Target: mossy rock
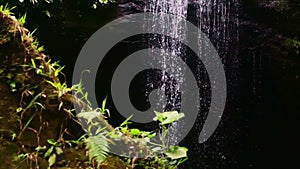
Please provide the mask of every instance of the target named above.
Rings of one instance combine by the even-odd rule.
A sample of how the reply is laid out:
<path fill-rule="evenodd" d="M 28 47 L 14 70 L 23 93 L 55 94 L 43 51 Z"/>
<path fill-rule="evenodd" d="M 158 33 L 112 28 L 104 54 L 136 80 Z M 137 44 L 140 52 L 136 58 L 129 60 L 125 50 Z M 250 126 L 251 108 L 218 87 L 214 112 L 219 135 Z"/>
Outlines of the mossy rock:
<path fill-rule="evenodd" d="M 0 168 L 18 168 L 22 169 L 35 168 L 48 168 L 47 158 L 43 158 L 43 155 L 39 155 L 35 158 L 22 160 L 18 160 L 18 155 L 22 154 L 35 152 L 35 148 L 39 146 L 45 146 L 50 147 L 46 140 L 51 139 L 57 140 L 68 134 L 75 139 L 82 135 L 83 131 L 72 115 L 70 110 L 74 108 L 74 105 L 82 109 L 85 105 L 82 101 L 71 95 L 67 87 L 63 88 L 66 92 L 60 90 L 50 83 L 61 84 L 57 72 L 58 67 L 53 66 L 53 62 L 50 61 L 49 57 L 43 54 L 40 47 L 26 28 L 22 27 L 15 17 L 0 11 L 0 162 L 2 162 Z M 79 150 L 72 148 L 65 148 L 66 155 L 61 155 L 64 159 L 57 158 L 58 162 L 67 161 L 66 166 L 73 168 L 78 168 L 78 166 L 88 166 L 84 163 L 86 160 L 85 150 Z M 76 165 L 71 163 L 77 159 Z M 75 158 L 75 154 L 79 157 Z"/>
<path fill-rule="evenodd" d="M 18 122 L 19 117 L 17 116 L 16 109 L 17 109 L 19 105 L 20 99 L 15 93 L 11 93 L 9 86 L 2 80 L 0 80 L 0 135 L 1 135 L 8 138 L 12 137 L 15 132 L 17 131 L 19 126 L 18 127 L 19 121 Z"/>
<path fill-rule="evenodd" d="M 76 104 L 76 100 L 72 95 L 67 92 L 63 93 L 52 84 L 61 84 L 57 71 L 58 67 L 53 66 L 53 62 L 50 62 L 49 57 L 43 54 L 40 47 L 26 28 L 22 27 L 15 17 L 0 12 L 0 88 L 0 135 L 7 135 L 13 133 L 17 135 L 17 139 L 20 144 L 31 147 L 47 145 L 47 139 L 58 139 L 66 130 L 68 123 L 72 123 L 76 126 L 73 120 L 72 116 L 68 110 L 73 109 L 73 104 Z M 82 132 L 77 124 L 75 135 Z M 68 90 L 66 86 L 63 90 Z"/>
<path fill-rule="evenodd" d="M 0 169 L 16 168 L 15 167 L 17 166 L 11 162 L 15 161 L 17 158 L 17 152 L 19 148 L 19 145 L 10 141 L 8 141 L 2 138 L 2 140 L 0 137 L 0 163 L 1 161 Z"/>
<path fill-rule="evenodd" d="M 127 165 L 123 160 L 116 156 L 111 156 L 107 157 L 102 163 L 101 162 L 100 169 L 133 169 Z"/>

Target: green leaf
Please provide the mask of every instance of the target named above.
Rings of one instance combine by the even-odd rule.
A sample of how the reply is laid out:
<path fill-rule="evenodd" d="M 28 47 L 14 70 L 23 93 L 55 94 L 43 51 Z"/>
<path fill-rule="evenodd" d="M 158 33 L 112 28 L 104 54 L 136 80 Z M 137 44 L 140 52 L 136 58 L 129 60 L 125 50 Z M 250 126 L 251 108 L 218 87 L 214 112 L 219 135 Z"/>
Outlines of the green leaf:
<path fill-rule="evenodd" d="M 140 135 L 141 131 L 138 129 L 131 129 L 130 132 L 131 135 L 136 136 Z"/>
<path fill-rule="evenodd" d="M 47 10 L 45 11 L 44 11 L 47 16 L 50 17 L 51 17 L 51 15 L 49 11 Z"/>
<path fill-rule="evenodd" d="M 22 26 L 25 24 L 26 20 L 26 12 L 23 16 L 18 19 L 19 24 Z"/>
<path fill-rule="evenodd" d="M 23 109 L 22 107 L 18 107 L 16 110 L 17 113 L 21 112 Z"/>
<path fill-rule="evenodd" d="M 156 117 L 153 118 L 154 121 L 159 121 L 161 124 L 162 125 L 170 124 L 177 121 L 185 116 L 184 113 L 178 113 L 177 111 L 163 112 L 165 113 L 156 112 L 155 110 Z"/>
<path fill-rule="evenodd" d="M 55 146 L 57 143 L 54 139 L 49 139 L 46 141 L 50 144 Z"/>
<path fill-rule="evenodd" d="M 165 153 L 167 156 L 168 157 L 172 159 L 172 160 L 177 159 L 178 159 L 182 158 L 187 157 L 187 153 L 188 149 L 184 147 L 176 146 L 170 146 L 169 150 Z"/>
<path fill-rule="evenodd" d="M 126 125 L 130 124 L 132 123 L 128 121 L 132 118 L 133 115 L 130 116 L 119 126 L 122 127 Z"/>
<path fill-rule="evenodd" d="M 106 114 L 107 112 L 108 117 L 110 117 L 110 113 L 109 109 L 105 109 Z"/>
<path fill-rule="evenodd" d="M 57 89 L 57 84 L 48 80 L 45 81 Z"/>
<path fill-rule="evenodd" d="M 36 100 L 41 96 L 42 92 L 38 94 L 31 100 L 31 101 L 25 109 L 26 110 L 33 106 Z"/>
<path fill-rule="evenodd" d="M 14 140 L 16 137 L 16 133 L 11 133 L 12 140 Z"/>
<path fill-rule="evenodd" d="M 55 146 L 51 146 L 44 155 L 45 158 L 50 156 L 52 154 L 54 147 Z"/>
<path fill-rule="evenodd" d="M 22 130 L 19 134 L 19 135 L 23 135 L 22 134 L 24 131 L 28 126 L 36 115 L 37 114 L 33 114 L 31 117 L 24 126 Z"/>
<path fill-rule="evenodd" d="M 97 136 L 100 132 L 105 131 L 106 127 L 101 128 L 100 126 L 96 131 L 95 135 L 96 134 Z"/>
<path fill-rule="evenodd" d="M 106 102 L 107 101 L 107 97 L 106 96 L 102 103 L 102 110 L 106 109 L 105 108 Z"/>
<path fill-rule="evenodd" d="M 157 112 L 155 111 L 156 116 L 152 119 L 155 121 L 163 122 L 165 119 L 163 115 L 161 114 L 163 113 Z"/>
<path fill-rule="evenodd" d="M 34 59 L 31 59 L 31 62 L 34 69 L 36 69 L 37 68 L 35 63 Z"/>
<path fill-rule="evenodd" d="M 129 130 L 125 127 L 119 127 L 122 133 L 127 133 L 128 131 Z"/>
<path fill-rule="evenodd" d="M 19 160 L 20 159 L 21 160 L 27 157 L 27 154 L 21 153 L 23 154 L 21 154 L 17 156 Z"/>
<path fill-rule="evenodd" d="M 151 139 L 152 138 L 157 135 L 155 134 L 157 133 L 150 133 L 152 134 L 148 134 L 147 137 Z"/>
<path fill-rule="evenodd" d="M 62 154 L 63 152 L 63 150 L 59 147 L 55 147 L 56 153 L 58 155 Z"/>
<path fill-rule="evenodd" d="M 45 150 L 46 148 L 46 146 L 40 147 L 42 146 L 39 146 L 34 149 L 37 151 Z"/>
<path fill-rule="evenodd" d="M 48 161 L 49 164 L 48 169 L 52 168 L 50 167 L 53 166 L 55 164 L 56 160 L 56 154 L 52 154 L 48 160 Z"/>
<path fill-rule="evenodd" d="M 99 112 L 95 111 L 91 111 L 89 112 L 84 112 L 77 114 L 77 117 L 80 118 L 86 119 L 88 123 L 91 123 L 93 119 L 100 116 L 101 114 Z"/>
<path fill-rule="evenodd" d="M 11 82 L 10 84 L 11 88 L 16 88 L 16 83 L 15 82 Z"/>
<path fill-rule="evenodd" d="M 101 163 L 104 159 L 105 159 L 107 155 L 109 150 L 108 149 L 108 143 L 105 137 L 101 135 L 96 135 L 98 136 L 91 136 L 85 140 L 86 146 L 86 147 L 88 150 L 89 160 L 92 162 L 94 159 L 97 163 L 99 167 Z"/>
<path fill-rule="evenodd" d="M 54 76 L 57 77 L 59 74 L 64 68 L 64 66 L 63 66 L 59 67 L 59 68 L 55 70 Z"/>
<path fill-rule="evenodd" d="M 122 136 L 119 134 L 117 134 L 114 130 L 110 132 L 106 135 L 110 137 L 108 138 L 117 139 L 118 139 Z"/>

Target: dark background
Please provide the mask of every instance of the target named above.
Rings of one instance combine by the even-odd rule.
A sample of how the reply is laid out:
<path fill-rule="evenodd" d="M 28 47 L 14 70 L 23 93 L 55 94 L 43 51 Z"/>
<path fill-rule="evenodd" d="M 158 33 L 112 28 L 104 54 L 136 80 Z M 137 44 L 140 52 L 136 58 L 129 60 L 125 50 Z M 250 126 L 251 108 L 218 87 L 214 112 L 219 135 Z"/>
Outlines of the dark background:
<path fill-rule="evenodd" d="M 181 168 L 203 169 L 245 169 L 252 168 L 256 169 L 271 168 L 298 168 L 298 162 L 300 146 L 299 125 L 300 115 L 298 111 L 300 107 L 300 58 L 299 54 L 300 44 L 296 45 L 287 43 L 287 39 L 300 40 L 300 6 L 297 0 L 280 1 L 280 5 L 274 5 L 273 1 L 245 0 L 241 0 L 238 11 L 239 11 L 239 42 L 232 47 L 232 53 L 238 51 L 238 61 L 231 60 L 224 69 L 233 76 L 228 78 L 232 80 L 228 88 L 229 93 L 226 107 L 222 121 L 215 133 L 205 144 L 197 144 L 198 136 L 201 130 L 201 119 L 197 119 L 197 124 L 181 144 L 189 148 L 189 161 Z M 46 48 L 46 53 L 51 55 L 56 60 L 60 60 L 62 65 L 66 65 L 64 72 L 70 85 L 74 65 L 80 49 L 91 35 L 102 26 L 116 18 L 129 13 L 140 12 L 144 2 L 136 1 L 127 3 L 104 6 L 96 10 L 90 8 L 91 4 L 67 1 L 63 7 L 55 3 L 50 5 L 41 3 L 37 6 L 18 4 L 16 15 L 20 15 L 27 11 L 27 22 L 25 26 L 31 30 L 38 28 L 35 35 Z M 193 6 L 189 5 L 189 20 L 193 23 Z M 103 87 L 98 96 L 100 99 L 105 96 L 107 87 Z M 118 118 L 111 122 L 116 125 L 124 119 Z M 51 13 L 51 17 L 46 16 L 45 9 Z M 137 45 L 129 41 L 134 49 Z"/>

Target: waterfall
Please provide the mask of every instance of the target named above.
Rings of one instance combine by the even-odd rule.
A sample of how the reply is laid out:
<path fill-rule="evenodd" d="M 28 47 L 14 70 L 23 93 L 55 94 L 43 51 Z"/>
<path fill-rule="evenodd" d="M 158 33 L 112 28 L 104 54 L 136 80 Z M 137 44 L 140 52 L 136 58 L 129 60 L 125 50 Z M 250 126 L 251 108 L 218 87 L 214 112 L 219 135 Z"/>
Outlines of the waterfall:
<path fill-rule="evenodd" d="M 238 20 L 239 0 L 198 0 L 194 5 L 196 6 L 197 10 L 196 14 L 196 18 L 198 18 L 198 25 L 204 33 L 211 38 L 210 39 L 219 53 L 220 57 L 221 57 L 225 63 L 226 61 L 225 57 L 230 50 L 230 45 L 237 43 L 239 37 L 238 33 L 238 29 L 239 19 Z"/>
<path fill-rule="evenodd" d="M 196 13 L 191 14 L 195 16 L 195 20 L 193 23 L 198 26 L 201 32 L 208 36 L 218 53 L 223 63 L 226 74 L 227 86 L 228 84 L 227 93 L 234 99 L 236 92 L 232 92 L 238 84 L 237 80 L 239 75 L 237 70 L 240 64 L 238 56 L 238 52 L 239 30 L 238 28 L 239 24 L 239 0 L 192 0 L 191 5 Z M 200 98 L 206 102 L 200 105 L 209 106 L 210 101 L 206 98 Z M 201 115 L 202 111 L 199 115 L 202 121 L 205 122 L 206 115 Z M 200 47 L 203 45 L 201 41 L 198 41 L 198 46 Z M 205 53 L 198 53 L 199 56 L 207 54 Z M 199 33 L 198 39 L 201 40 L 201 34 Z M 206 89 L 205 85 L 202 89 Z M 202 122 L 199 127 L 202 127 Z M 200 76 L 200 81 L 202 80 Z M 210 83 L 215 83 L 211 81 Z"/>
<path fill-rule="evenodd" d="M 238 0 L 149 0 L 145 7 L 145 12 L 160 13 L 166 13 L 178 16 L 178 18 L 183 18 L 188 20 L 192 17 L 191 22 L 197 26 L 201 32 L 208 36 L 214 46 L 218 52 L 225 67 L 230 64 L 233 69 L 228 70 L 226 73 L 230 75 L 229 83 L 232 83 L 233 79 L 237 76 L 235 69 L 237 61 L 238 21 Z M 178 56 L 186 55 L 186 50 L 184 45 L 180 44 L 173 39 L 168 38 L 164 36 L 155 35 L 151 35 L 149 39 L 156 41 L 156 45 L 163 49 L 168 49 L 161 51 L 146 62 L 151 65 L 154 60 L 161 64 L 163 68 L 161 77 L 162 85 L 157 92 L 155 97 L 158 97 L 155 107 L 157 111 L 180 110 L 180 94 L 184 92 L 180 90 L 185 84 L 185 67 L 181 65 L 183 63 L 174 58 L 179 58 Z M 150 30 L 158 27 L 162 30 L 166 30 L 165 27 L 173 28 L 171 34 L 177 37 L 184 39 L 186 35 L 186 25 L 180 24 L 179 20 L 171 22 L 162 18 L 160 21 L 157 21 L 158 25 L 153 25 L 144 29 Z M 176 135 L 180 134 L 180 128 L 182 121 L 180 121 L 171 126 L 170 143 L 173 144 L 178 143 Z M 173 94 L 169 95 L 171 98 L 167 103 L 165 97 L 167 86 L 172 86 L 168 88 L 173 88 Z M 210 103 L 209 98 L 199 98 L 205 101 L 204 106 L 209 106 Z M 168 80 L 168 74 L 175 76 L 176 82 Z M 193 16 L 189 17 L 188 10 L 193 9 Z M 198 43 L 199 48 L 205 44 L 199 40 Z M 202 121 L 205 121 L 205 115 L 199 115 Z M 195 78 L 199 81 L 203 80 L 199 75 Z M 149 45 L 150 50 L 153 49 L 152 54 L 154 50 L 153 45 Z M 198 39 L 201 39 L 201 33 L 199 32 Z M 206 54 L 204 53 L 198 53 L 199 56 Z M 209 86 L 204 86 L 203 89 L 207 89 Z M 199 83 L 204 85 L 205 83 Z M 199 109 L 200 114 L 202 113 Z"/>
<path fill-rule="evenodd" d="M 162 83 L 161 87 L 157 91 L 156 96 L 158 99 L 155 106 L 157 111 L 161 111 L 180 110 L 180 96 L 181 92 L 185 92 L 180 90 L 181 86 L 184 85 L 184 76 L 185 68 L 181 65 L 183 61 L 177 60 L 181 57 L 178 56 L 184 55 L 185 51 L 184 46 L 177 43 L 175 39 L 171 39 L 167 37 L 163 36 L 156 35 L 152 35 L 150 38 L 155 41 L 161 49 L 165 49 L 156 54 L 153 59 L 155 60 L 163 67 L 161 79 Z M 188 0 L 171 0 L 167 1 L 157 0 L 150 0 L 146 6 L 145 11 L 156 13 L 163 13 L 172 14 L 182 18 L 187 18 Z M 163 18 L 159 21 L 163 24 L 155 25 L 156 29 L 158 25 L 161 30 L 167 30 L 166 27 L 171 28 L 172 32 L 171 33 L 174 37 L 185 38 L 186 32 L 186 25 L 184 25 L 178 20 L 174 20 L 171 22 Z M 180 122 L 172 124 L 170 131 L 170 136 L 169 140 L 171 144 L 176 144 L 178 141 L 176 136 L 178 128 Z M 173 78 L 177 80 L 175 81 L 170 80 L 169 75 L 173 75 Z M 152 60 L 149 60 L 147 63 L 151 65 Z M 166 94 L 170 98 L 166 100 Z M 153 29 L 152 27 L 144 29 Z M 170 93 L 168 90 L 174 91 Z M 153 52 L 150 48 L 150 52 L 154 53 Z"/>

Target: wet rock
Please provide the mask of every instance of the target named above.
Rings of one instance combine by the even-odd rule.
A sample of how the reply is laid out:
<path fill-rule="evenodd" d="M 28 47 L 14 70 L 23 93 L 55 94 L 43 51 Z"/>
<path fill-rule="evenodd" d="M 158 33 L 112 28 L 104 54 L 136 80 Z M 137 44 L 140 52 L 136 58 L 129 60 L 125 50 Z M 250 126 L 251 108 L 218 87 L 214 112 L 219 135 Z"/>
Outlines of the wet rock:
<path fill-rule="evenodd" d="M 118 15 L 121 16 L 137 13 L 145 11 L 144 10 L 145 2 L 140 0 L 135 0 L 137 1 L 128 1 L 120 2 L 118 5 Z"/>

